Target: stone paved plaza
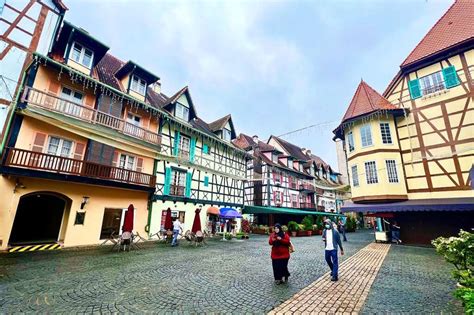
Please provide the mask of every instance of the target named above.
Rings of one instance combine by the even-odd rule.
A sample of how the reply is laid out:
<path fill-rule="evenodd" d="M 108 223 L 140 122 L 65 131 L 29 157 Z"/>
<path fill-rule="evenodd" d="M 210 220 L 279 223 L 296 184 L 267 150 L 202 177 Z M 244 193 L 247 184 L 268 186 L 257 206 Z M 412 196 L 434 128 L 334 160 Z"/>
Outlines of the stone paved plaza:
<path fill-rule="evenodd" d="M 293 239 L 296 248 L 289 265 L 292 274 L 289 285 L 275 286 L 273 282 L 267 237 L 254 235 L 250 240 L 225 242 L 215 239 L 209 241 L 207 246 L 194 248 L 181 240 L 181 246 L 176 248 L 154 243 L 139 251 L 112 253 L 108 247 L 77 251 L 69 250 L 41 253 L 0 254 L 0 313 L 24 312 L 103 313 L 129 312 L 138 313 L 148 312 L 159 313 L 253 313 L 262 314 L 270 311 L 316 280 L 328 271 L 323 255 L 323 245 L 320 236 Z M 456 306 L 445 308 L 445 304 L 451 300 L 450 291 L 454 285 L 449 278 L 449 267 L 430 249 L 418 249 L 392 246 L 385 262 L 373 286 L 376 295 L 371 291 L 363 311 L 368 313 L 397 310 L 396 296 L 390 297 L 394 279 L 400 279 L 397 285 L 402 285 L 409 278 L 409 284 L 416 283 L 415 276 L 424 281 L 433 280 L 433 283 L 420 283 L 397 289 L 396 294 L 409 295 L 412 288 L 417 295 L 425 287 L 420 296 L 424 297 L 436 291 L 437 301 L 429 301 L 433 311 L 445 309 L 452 311 L 459 310 Z M 346 252 L 342 262 L 373 241 L 373 235 L 367 232 L 349 233 L 349 242 L 344 243 Z M 427 303 L 414 298 L 404 300 L 420 308 L 421 303 Z M 416 253 L 415 266 L 408 263 Z M 386 275 L 392 271 L 394 275 Z"/>

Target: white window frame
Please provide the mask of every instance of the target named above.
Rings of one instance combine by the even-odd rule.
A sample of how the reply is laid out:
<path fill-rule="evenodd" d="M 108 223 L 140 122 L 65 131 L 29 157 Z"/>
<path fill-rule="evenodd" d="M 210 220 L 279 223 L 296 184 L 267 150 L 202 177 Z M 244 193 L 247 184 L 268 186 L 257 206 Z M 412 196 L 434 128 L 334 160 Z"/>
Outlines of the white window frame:
<path fill-rule="evenodd" d="M 368 161 L 364 163 L 365 169 L 366 179 L 366 183 L 369 184 L 378 184 L 378 177 L 376 163 L 375 161 Z"/>
<path fill-rule="evenodd" d="M 397 170 L 396 161 L 393 159 L 389 159 L 391 160 L 385 160 L 387 173 L 388 182 L 394 184 L 399 183 L 398 171 Z"/>
<path fill-rule="evenodd" d="M 135 126 L 140 126 L 141 120 L 141 116 L 134 114 L 130 112 L 127 112 L 126 121 L 131 124 Z M 138 117 L 138 121 L 137 119 Z"/>
<path fill-rule="evenodd" d="M 373 144 L 373 139 L 371 129 L 371 125 L 369 124 L 364 124 L 366 125 L 361 126 L 360 130 L 361 140 L 361 144 L 363 148 L 372 146 Z"/>
<path fill-rule="evenodd" d="M 177 102 L 176 101 L 175 108 L 175 117 L 176 117 L 187 122 L 189 121 L 189 113 L 190 111 L 188 107 L 181 103 Z M 180 111 L 178 111 L 178 108 L 180 108 Z"/>
<path fill-rule="evenodd" d="M 184 196 L 185 192 L 186 182 L 186 176 L 187 172 L 183 170 L 179 169 L 172 168 L 171 173 L 171 185 L 174 186 L 182 187 L 182 194 L 177 195 L 179 196 Z"/>
<path fill-rule="evenodd" d="M 388 145 L 389 145 L 393 144 L 393 140 L 391 134 L 390 122 L 380 122 L 379 124 L 380 128 L 382 143 Z M 387 142 L 384 141 L 388 140 L 387 141 Z"/>
<path fill-rule="evenodd" d="M 58 136 L 50 135 L 48 137 L 48 143 L 46 147 L 46 151 L 45 153 L 52 155 L 63 157 L 70 158 L 73 154 L 74 141 L 62 138 Z M 51 140 L 53 139 L 58 139 L 59 141 L 57 145 L 56 150 L 55 152 L 50 152 Z M 69 151 L 69 155 L 63 155 L 64 143 L 70 143 Z"/>
<path fill-rule="evenodd" d="M 293 169 L 293 160 L 288 158 L 288 168 Z"/>
<path fill-rule="evenodd" d="M 92 67 L 93 62 L 94 58 L 94 54 L 93 50 L 90 49 L 83 45 L 76 42 L 75 43 L 74 41 L 69 54 L 69 59 L 73 60 L 75 62 L 89 69 L 93 68 Z M 87 64 L 84 62 L 84 58 L 86 51 L 87 49 L 91 54 L 90 62 Z M 76 46 L 79 46 L 80 48 L 78 59 L 74 58 Z"/>
<path fill-rule="evenodd" d="M 436 72 L 435 72 L 420 78 L 419 80 L 420 84 L 420 89 L 423 96 L 431 94 L 440 91 L 444 90 L 446 88 L 443 76 L 442 71 L 438 71 Z"/>
<path fill-rule="evenodd" d="M 178 151 L 181 156 L 182 153 L 186 153 L 182 155 L 184 155 L 187 157 L 189 156 L 190 152 L 190 148 L 191 138 L 187 136 L 181 135 L 180 134 L 179 145 L 179 151 Z"/>
<path fill-rule="evenodd" d="M 232 136 L 231 131 L 227 129 L 223 129 L 222 132 L 222 139 L 225 141 L 231 141 Z"/>
<path fill-rule="evenodd" d="M 352 182 L 354 187 L 358 187 L 360 183 L 359 184 L 358 169 L 357 165 L 352 165 L 351 168 Z"/>
<path fill-rule="evenodd" d="M 272 153 L 272 162 L 277 163 L 278 163 L 278 155 L 276 153 Z"/>
<path fill-rule="evenodd" d="M 130 90 L 131 90 L 139 94 L 144 96 L 146 94 L 147 82 L 143 79 L 136 75 L 132 75 L 130 85 Z"/>
<path fill-rule="evenodd" d="M 136 170 L 137 162 L 138 158 L 135 156 L 122 153 L 119 155 L 118 166 L 120 168 L 134 171 Z M 130 161 L 132 162 L 131 167 L 130 165 Z M 122 161 L 122 157 L 123 159 L 123 164 Z"/>
<path fill-rule="evenodd" d="M 349 152 L 353 152 L 355 149 L 354 138 L 353 133 L 351 130 L 348 134 L 347 138 L 348 142 L 347 140 L 348 146 L 348 150 Z"/>

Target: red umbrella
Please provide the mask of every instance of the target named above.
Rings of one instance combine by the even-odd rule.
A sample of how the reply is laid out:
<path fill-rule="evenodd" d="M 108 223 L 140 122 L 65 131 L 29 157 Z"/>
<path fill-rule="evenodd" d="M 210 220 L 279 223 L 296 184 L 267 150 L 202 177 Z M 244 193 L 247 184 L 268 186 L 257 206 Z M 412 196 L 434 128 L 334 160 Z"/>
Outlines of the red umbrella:
<path fill-rule="evenodd" d="M 198 232 L 196 231 L 201 231 L 201 226 L 200 213 L 201 209 L 196 209 L 195 212 L 195 217 L 193 222 L 192 231 L 194 233 Z"/>
<path fill-rule="evenodd" d="M 165 222 L 164 227 L 165 230 L 172 230 L 173 228 L 173 226 L 171 214 L 171 210 L 172 209 L 168 208 L 166 214 Z"/>
<path fill-rule="evenodd" d="M 130 204 L 125 214 L 124 223 L 122 228 L 122 232 L 132 232 L 133 228 L 134 220 L 134 208 L 133 204 Z"/>

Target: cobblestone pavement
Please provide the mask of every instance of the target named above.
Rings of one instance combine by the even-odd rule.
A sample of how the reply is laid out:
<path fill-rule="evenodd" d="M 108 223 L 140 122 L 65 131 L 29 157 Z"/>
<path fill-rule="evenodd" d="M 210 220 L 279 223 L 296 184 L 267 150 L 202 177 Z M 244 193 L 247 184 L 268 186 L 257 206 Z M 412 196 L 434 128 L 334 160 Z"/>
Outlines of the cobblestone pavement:
<path fill-rule="evenodd" d="M 441 256 L 437 255 L 434 249 L 426 248 L 392 245 L 390 250 L 373 284 L 363 309 L 362 314 L 386 313 L 384 314 L 405 313 L 418 314 L 422 313 L 439 314 L 463 314 L 463 309 L 459 302 L 452 296 L 452 292 L 455 288 L 455 282 L 451 277 L 451 271 L 454 267 L 445 262 Z"/>
<path fill-rule="evenodd" d="M 285 301 L 328 271 L 323 254 L 323 244 L 320 236 L 293 238 L 296 250 L 289 262 L 291 275 L 289 284 L 277 286 L 273 284 L 273 279 L 267 237 L 254 235 L 250 240 L 223 242 L 219 240 L 210 240 L 207 246 L 195 248 L 187 245 L 185 241 L 181 241 L 181 246 L 174 248 L 160 244 L 146 244 L 147 248 L 137 251 L 116 253 L 105 247 L 91 250 L 1 254 L 0 259 L 0 313 L 36 312 L 47 313 L 99 313 L 142 313 L 147 312 L 160 313 L 252 313 L 263 314 Z M 344 243 L 346 255 L 341 258 L 343 262 L 374 239 L 372 234 L 366 232 L 348 233 L 349 242 Z"/>
<path fill-rule="evenodd" d="M 307 287 L 296 294 L 290 299 L 283 303 L 272 311 L 269 315 L 282 314 L 305 314 L 312 313 L 316 314 L 320 313 L 327 314 L 358 314 L 364 303 L 373 282 L 390 248 L 390 244 L 379 244 L 371 243 L 341 264 L 339 270 L 339 282 L 331 282 L 329 272 L 324 275 Z"/>

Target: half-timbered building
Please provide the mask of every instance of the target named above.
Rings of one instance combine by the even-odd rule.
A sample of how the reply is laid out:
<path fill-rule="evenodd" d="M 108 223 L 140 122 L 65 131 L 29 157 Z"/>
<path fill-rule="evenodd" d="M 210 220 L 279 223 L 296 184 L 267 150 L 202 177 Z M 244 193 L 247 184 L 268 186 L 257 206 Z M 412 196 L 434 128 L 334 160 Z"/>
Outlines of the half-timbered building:
<path fill-rule="evenodd" d="M 238 146 L 246 150 L 253 155 L 253 160 L 248 161 L 247 168 L 247 181 L 245 185 L 245 194 L 244 203 L 250 210 L 245 212 L 258 215 L 257 221 L 262 224 L 273 224 L 275 220 L 286 222 L 294 215 L 301 216 L 319 211 L 336 212 L 336 196 L 334 190 L 340 189 L 339 174 L 331 169 L 332 168 L 309 150 L 303 149 L 280 138 L 273 136 L 266 142 L 260 141 L 257 136 L 251 137 L 241 133 L 234 143 Z M 273 214 L 271 209 L 280 208 L 284 210 L 275 210 Z"/>
<path fill-rule="evenodd" d="M 468 182 L 469 173 L 473 166 L 474 147 L 474 1 L 455 1 L 402 63 L 399 71 L 381 95 L 365 82 L 361 82 L 338 128 L 334 131 L 335 137 L 344 140 L 351 186 L 353 203 L 342 207 L 347 211 L 373 212 L 392 217 L 402 226 L 402 239 L 414 243 L 429 243 L 435 236 L 456 234 L 460 228 L 470 229 L 474 220 L 474 194 Z"/>

